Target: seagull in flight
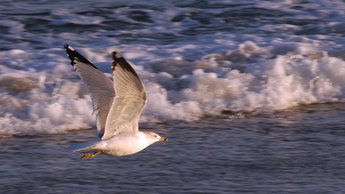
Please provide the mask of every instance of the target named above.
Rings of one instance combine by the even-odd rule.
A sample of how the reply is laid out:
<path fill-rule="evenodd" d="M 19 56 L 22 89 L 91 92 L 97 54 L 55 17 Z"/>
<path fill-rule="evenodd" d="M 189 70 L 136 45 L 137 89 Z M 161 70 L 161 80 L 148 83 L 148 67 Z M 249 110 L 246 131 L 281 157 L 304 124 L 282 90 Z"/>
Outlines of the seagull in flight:
<path fill-rule="evenodd" d="M 153 132 L 147 131 L 139 131 L 139 120 L 146 103 L 146 93 L 143 83 L 135 71 L 127 61 L 116 52 L 112 53 L 113 60 L 112 67 L 112 75 L 113 81 L 106 76 L 92 63 L 73 48 L 67 44 L 64 46 L 74 69 L 79 75 L 89 90 L 92 101 L 93 108 L 96 115 L 99 141 L 90 146 L 75 150 L 77 151 L 88 152 L 81 157 L 82 159 L 91 158 L 103 153 L 115 156 L 122 156 L 134 154 L 144 149 L 155 142 L 162 141 L 167 141 L 167 138 L 161 136 Z"/>

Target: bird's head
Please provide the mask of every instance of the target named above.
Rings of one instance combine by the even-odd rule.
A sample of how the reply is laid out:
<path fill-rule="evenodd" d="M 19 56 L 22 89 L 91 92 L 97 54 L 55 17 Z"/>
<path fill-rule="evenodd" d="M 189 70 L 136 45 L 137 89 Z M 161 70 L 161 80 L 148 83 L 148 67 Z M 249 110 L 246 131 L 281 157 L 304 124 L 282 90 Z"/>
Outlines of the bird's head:
<path fill-rule="evenodd" d="M 160 141 L 167 142 L 168 140 L 167 138 L 163 137 L 162 137 L 159 135 L 153 132 L 150 132 L 146 131 L 145 133 L 147 137 L 152 143 Z"/>

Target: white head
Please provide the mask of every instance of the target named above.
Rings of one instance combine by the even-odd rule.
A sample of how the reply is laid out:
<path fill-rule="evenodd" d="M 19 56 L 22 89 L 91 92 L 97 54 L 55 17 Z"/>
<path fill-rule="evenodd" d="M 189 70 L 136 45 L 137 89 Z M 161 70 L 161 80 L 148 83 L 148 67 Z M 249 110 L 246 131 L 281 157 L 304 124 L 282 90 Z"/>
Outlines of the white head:
<path fill-rule="evenodd" d="M 150 144 L 151 142 L 151 144 L 159 141 L 166 141 L 164 142 L 168 141 L 168 139 L 164 137 L 162 137 L 159 135 L 153 132 L 145 131 L 144 132 L 144 133 L 146 136 Z"/>

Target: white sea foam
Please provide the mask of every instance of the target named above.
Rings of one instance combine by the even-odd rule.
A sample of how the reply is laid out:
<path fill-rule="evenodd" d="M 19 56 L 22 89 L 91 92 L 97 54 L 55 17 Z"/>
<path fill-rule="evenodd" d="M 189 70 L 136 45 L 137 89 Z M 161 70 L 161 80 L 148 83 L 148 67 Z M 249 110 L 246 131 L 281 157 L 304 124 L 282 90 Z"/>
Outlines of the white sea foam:
<path fill-rule="evenodd" d="M 47 7 L 51 14 L 44 18 L 48 28 L 40 28 L 41 24 L 36 26 L 29 24 L 40 16 L 13 17 L 5 15 L 2 24 L 11 35 L 6 35 L 4 40 L 0 40 L 4 48 L 0 50 L 0 134 L 35 133 L 58 133 L 75 129 L 95 127 L 95 121 L 92 112 L 91 101 L 85 88 L 70 65 L 62 46 L 65 40 L 110 76 L 111 52 L 117 50 L 133 63 L 136 71 L 143 78 L 148 95 L 148 103 L 142 118 L 144 122 L 177 120 L 194 121 L 208 115 L 219 115 L 229 111 L 235 113 L 273 111 L 285 109 L 302 104 L 333 102 L 343 102 L 345 95 L 345 84 L 344 39 L 335 33 L 341 33 L 343 13 L 321 0 L 322 8 L 320 12 L 314 3 L 299 4 L 297 8 L 290 1 L 271 3 L 263 1 L 252 4 L 244 4 L 234 11 L 245 9 L 262 9 L 263 13 L 283 13 L 281 17 L 272 17 L 273 23 L 269 22 L 253 27 L 246 23 L 239 23 L 245 26 L 232 33 L 236 26 L 228 29 L 228 7 L 205 8 L 178 6 L 171 2 L 162 4 L 163 8 L 151 9 L 154 4 L 141 9 L 133 4 L 108 10 L 105 6 L 93 14 L 97 6 L 89 6 L 86 11 L 91 14 L 80 14 L 76 8 L 70 10 L 63 7 L 52 10 Z M 65 25 L 93 25 L 101 28 L 90 29 L 86 27 L 79 31 L 59 30 Z M 307 25 L 298 23 L 302 17 L 310 21 L 321 20 Z M 332 1 L 335 6 L 342 7 L 344 3 Z M 129 30 L 126 24 L 136 26 Z M 134 36 L 129 43 L 126 38 Z M 325 17 L 318 16 L 321 11 Z M 217 29 L 209 34 L 211 28 Z M 30 38 L 32 42 L 22 41 Z M 296 19 L 295 23 L 287 22 Z M 35 14 L 42 13 L 35 10 Z M 174 39 L 173 44 L 168 41 Z"/>
<path fill-rule="evenodd" d="M 155 60 L 144 69 L 135 65 L 135 69 L 143 77 L 148 94 L 148 104 L 143 116 L 143 121 L 196 120 L 205 115 L 219 115 L 224 111 L 243 112 L 253 111 L 258 112 L 279 110 L 302 104 L 343 101 L 345 93 L 345 62 L 339 58 L 328 56 L 327 52 L 322 52 L 311 43 L 291 42 L 280 42 L 275 40 L 263 47 L 259 46 L 253 42 L 246 42 L 239 44 L 237 48 L 221 53 L 210 54 L 199 60 L 192 62 L 181 60 L 173 60 L 156 68 Z M 81 128 L 94 127 L 94 119 L 92 115 L 91 102 L 79 79 L 74 79 L 74 74 L 66 59 L 66 65 L 56 61 L 56 68 L 65 70 L 48 73 L 47 71 L 26 73 L 22 71 L 5 69 L 7 76 L 0 79 L 1 99 L 1 110 L 0 127 L 3 133 L 47 132 L 52 133 Z M 106 57 L 98 57 L 88 51 L 84 54 L 95 61 L 105 61 Z M 22 51 L 13 50 L 5 54 L 15 57 L 22 55 Z M 141 54 L 131 55 L 132 58 L 141 57 Z"/>

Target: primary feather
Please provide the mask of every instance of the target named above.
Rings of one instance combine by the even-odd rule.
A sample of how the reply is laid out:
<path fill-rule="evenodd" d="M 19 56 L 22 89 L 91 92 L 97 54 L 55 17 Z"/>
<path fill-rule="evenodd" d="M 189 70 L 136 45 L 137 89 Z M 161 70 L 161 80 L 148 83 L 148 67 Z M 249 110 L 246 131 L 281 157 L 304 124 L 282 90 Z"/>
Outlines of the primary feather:
<path fill-rule="evenodd" d="M 101 139 L 103 136 L 106 124 L 106 120 L 114 98 L 115 96 L 115 92 L 112 81 L 100 71 L 99 71 L 97 67 L 90 62 L 84 57 L 74 49 L 70 46 L 66 44 L 64 47 L 71 61 L 71 63 L 74 68 L 79 74 L 81 78 L 86 85 L 90 93 L 93 105 L 93 109 L 96 114 L 98 135 Z"/>
<path fill-rule="evenodd" d="M 121 133 L 134 132 L 138 131 L 138 126 L 140 115 L 143 110 L 146 103 L 146 93 L 143 84 L 138 76 L 134 70 L 124 58 L 119 56 L 115 51 L 113 55 L 112 73 L 113 77 L 116 96 L 114 99 L 106 121 L 105 132 L 102 139 L 107 139 L 117 134 Z"/>

